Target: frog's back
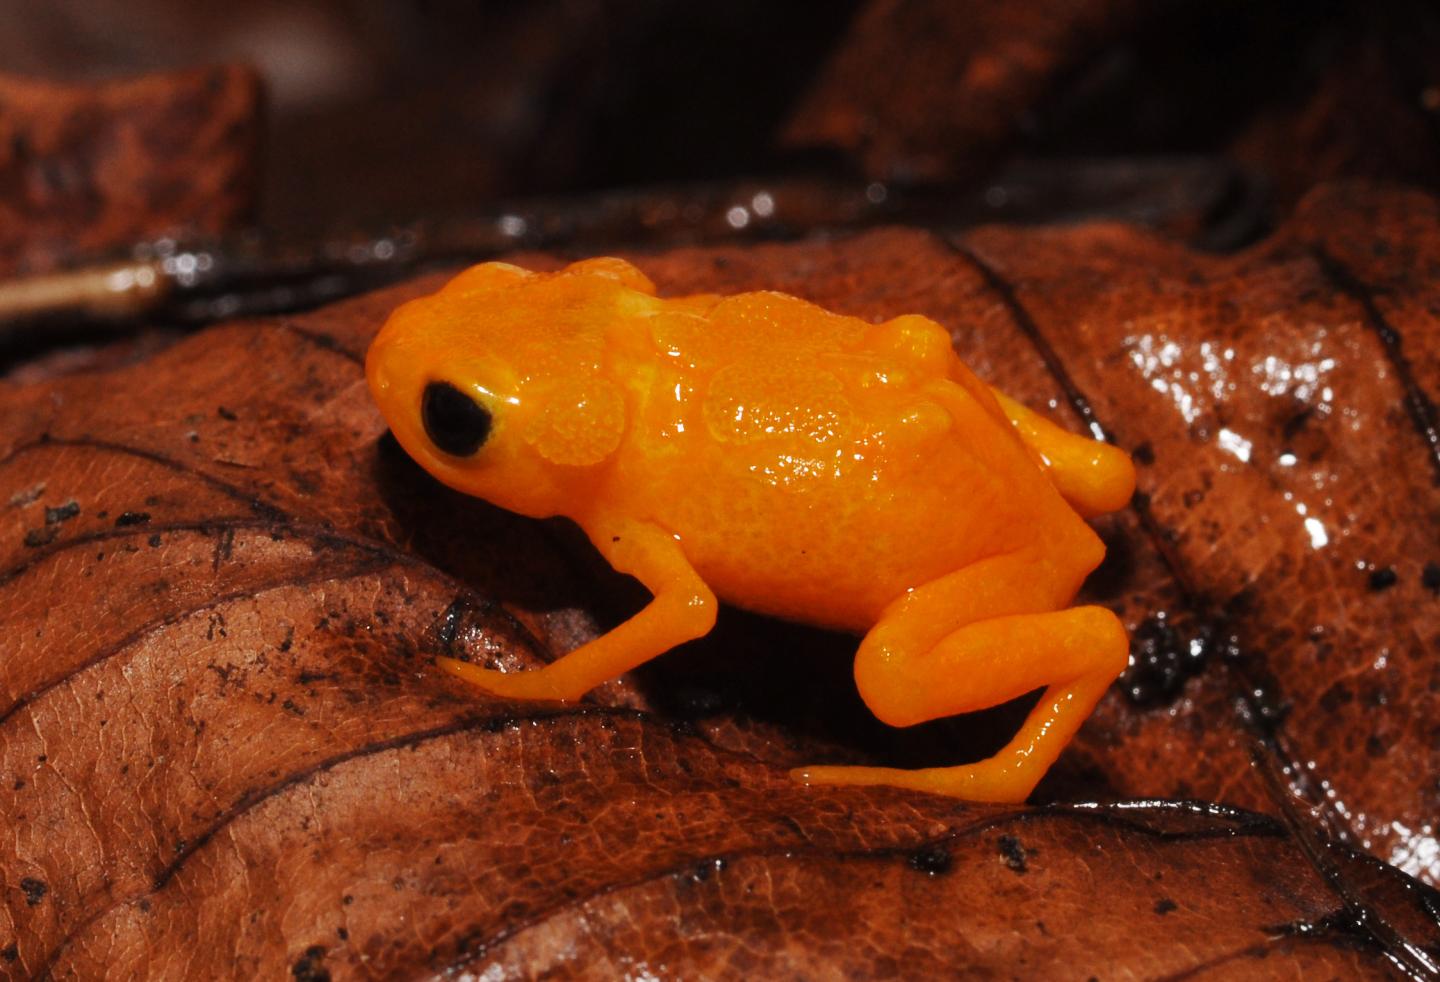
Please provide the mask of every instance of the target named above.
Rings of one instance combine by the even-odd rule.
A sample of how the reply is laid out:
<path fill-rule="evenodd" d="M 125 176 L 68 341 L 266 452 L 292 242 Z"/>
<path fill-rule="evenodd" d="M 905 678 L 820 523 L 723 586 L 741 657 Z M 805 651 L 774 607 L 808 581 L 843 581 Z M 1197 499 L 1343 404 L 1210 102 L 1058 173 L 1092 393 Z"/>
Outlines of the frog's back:
<path fill-rule="evenodd" d="M 1084 527 L 1056 494 L 985 390 L 954 355 L 945 331 L 924 318 L 903 318 L 876 326 L 781 294 L 751 293 L 686 307 L 656 318 L 652 330 L 671 370 L 652 387 L 665 437 L 637 442 L 636 469 L 620 479 L 644 488 L 652 519 L 679 535 L 694 566 L 722 597 L 750 609 L 840 627 L 863 629 L 904 590 L 987 556 L 1021 547 L 1055 528 Z"/>
<path fill-rule="evenodd" d="M 774 291 L 758 291 L 723 297 L 709 295 L 661 301 L 659 315 L 651 320 L 651 335 L 661 351 L 679 359 L 696 372 L 712 371 L 723 365 L 746 364 L 780 364 L 804 366 L 820 356 L 857 344 L 869 325 L 860 319 L 835 313 L 801 299 Z"/>

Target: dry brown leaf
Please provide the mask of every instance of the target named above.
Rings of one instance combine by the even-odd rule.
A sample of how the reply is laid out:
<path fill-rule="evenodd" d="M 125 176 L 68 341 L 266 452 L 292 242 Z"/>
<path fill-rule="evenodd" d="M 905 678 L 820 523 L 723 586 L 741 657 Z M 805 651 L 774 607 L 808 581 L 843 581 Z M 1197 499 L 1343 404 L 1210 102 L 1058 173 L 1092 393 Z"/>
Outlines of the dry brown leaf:
<path fill-rule="evenodd" d="M 1051 806 L 1003 810 L 881 789 L 809 790 L 788 783 L 783 768 L 808 759 L 954 762 L 1004 738 L 1007 712 L 897 734 L 863 718 L 847 674 L 853 640 L 730 613 L 717 632 L 571 708 L 493 702 L 433 669 L 438 652 L 532 666 L 604 628 L 636 601 L 562 526 L 524 521 L 438 487 L 386 440 L 359 373 L 363 348 L 391 306 L 437 285 L 436 277 L 296 318 L 218 326 L 132 368 L 0 391 L 0 812 L 12 826 L 1 840 L 0 968 L 16 976 L 394 975 L 492 967 L 499 974 L 952 974 L 1273 977 L 1276 973 L 1379 976 L 1440 958 L 1436 892 L 1326 836 L 1337 835 L 1435 881 L 1436 663 L 1437 473 L 1433 432 L 1436 204 L 1427 198 L 1348 188 L 1317 196 L 1285 233 L 1237 258 L 1199 257 L 1130 229 L 982 230 L 952 242 L 897 229 L 837 242 L 679 251 L 637 260 L 667 291 L 777 287 L 865 317 L 918 310 L 952 326 L 959 351 L 982 374 L 1074 426 L 1105 425 L 1142 461 L 1140 506 L 1102 526 L 1113 553 L 1088 593 L 1120 609 L 1137 636 L 1136 701 L 1117 686 L 1042 791 Z M 1084 804 L 1123 796 L 1215 798 L 1273 814 L 1194 804 Z"/>
<path fill-rule="evenodd" d="M 988 0 L 981 3 L 956 4 L 926 0 L 870 0 L 862 5 L 854 21 L 788 120 L 780 140 L 789 146 L 838 148 L 855 157 L 870 177 L 905 182 L 975 178 L 1014 142 L 1025 116 L 1052 96 L 1052 90 L 1114 35 L 1132 29 L 1144 7 L 1129 0 L 1046 0 L 1020 5 Z"/>
<path fill-rule="evenodd" d="M 1440 17 L 1432 5 L 1410 0 L 1387 4 L 1344 3 L 1301 10 L 1188 0 L 1146 5 L 1123 0 L 1042 0 L 1019 5 L 998 0 L 866 0 L 791 114 L 780 137 L 785 145 L 836 150 L 873 178 L 900 182 L 972 180 L 1015 153 L 1109 158 L 1119 166 L 1133 166 L 1155 153 L 1222 154 L 1263 180 L 1265 201 L 1286 211 L 1318 183 L 1347 178 L 1399 181 L 1433 190 L 1440 167 L 1440 134 L 1433 123 L 1440 78 L 1432 52 L 1440 35 Z M 1024 201 L 1007 201 L 1003 185 L 990 189 L 997 212 Z"/>
<path fill-rule="evenodd" d="M 251 69 L 234 66 L 189 71 L 96 85 L 62 85 L 0 74 L 0 273 L 45 270 L 79 257 L 127 247 L 137 241 L 177 233 L 219 233 L 247 220 L 254 207 L 258 181 L 259 80 Z"/>

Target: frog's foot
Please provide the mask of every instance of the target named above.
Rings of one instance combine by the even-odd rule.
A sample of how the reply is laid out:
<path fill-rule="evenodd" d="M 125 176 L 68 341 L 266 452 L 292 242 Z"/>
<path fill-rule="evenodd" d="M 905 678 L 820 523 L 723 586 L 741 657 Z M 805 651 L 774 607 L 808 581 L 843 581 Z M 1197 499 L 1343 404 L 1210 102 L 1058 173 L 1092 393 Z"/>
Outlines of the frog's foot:
<path fill-rule="evenodd" d="M 557 682 L 553 674 L 547 675 L 547 669 L 542 669 L 514 672 L 503 672 L 482 668 L 473 664 L 446 657 L 436 657 L 436 663 L 445 671 L 497 697 L 516 700 L 539 700 L 576 701 L 583 695 L 585 690 L 576 691 Z"/>
<path fill-rule="evenodd" d="M 1006 767 L 1003 761 L 993 758 L 971 765 L 910 770 L 884 767 L 820 765 L 790 770 L 790 778 L 807 785 L 891 786 L 962 798 L 977 802 L 1023 803 L 1035 781 L 1021 769 Z"/>

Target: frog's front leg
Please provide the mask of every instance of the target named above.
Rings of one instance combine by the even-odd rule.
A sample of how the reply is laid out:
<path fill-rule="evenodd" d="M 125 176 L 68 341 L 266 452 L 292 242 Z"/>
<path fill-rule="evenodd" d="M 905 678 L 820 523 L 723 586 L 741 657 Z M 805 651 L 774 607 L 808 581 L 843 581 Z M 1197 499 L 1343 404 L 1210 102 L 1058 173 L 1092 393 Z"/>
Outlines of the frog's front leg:
<path fill-rule="evenodd" d="M 1115 614 L 1099 606 L 1055 610 L 1074 590 L 1032 556 L 1016 553 L 984 560 L 919 588 L 892 604 L 862 642 L 854 669 L 862 697 L 878 718 L 897 727 L 991 707 L 1045 686 L 1045 692 L 1014 739 L 994 757 L 971 765 L 913 770 L 872 767 L 817 766 L 793 771 L 795 778 L 814 784 L 878 784 L 900 786 L 982 801 L 1019 802 L 1026 798 L 1127 663 L 1129 642 Z"/>
<path fill-rule="evenodd" d="M 635 522 L 598 522 L 586 530 L 593 543 L 617 571 L 635 576 L 654 596 L 650 603 L 632 618 L 541 669 L 507 674 L 447 658 L 436 659 L 443 668 L 499 697 L 575 701 L 595 686 L 618 676 L 684 642 L 706 634 L 715 625 L 716 598 L 689 563 L 675 538 L 656 526 Z"/>

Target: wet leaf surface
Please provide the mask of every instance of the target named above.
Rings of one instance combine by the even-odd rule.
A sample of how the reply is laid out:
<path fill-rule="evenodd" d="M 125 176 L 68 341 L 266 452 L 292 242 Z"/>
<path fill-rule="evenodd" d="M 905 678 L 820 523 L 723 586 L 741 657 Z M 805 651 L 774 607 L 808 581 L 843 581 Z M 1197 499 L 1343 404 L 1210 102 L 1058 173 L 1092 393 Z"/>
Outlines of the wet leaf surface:
<path fill-rule="evenodd" d="M 806 761 L 958 762 L 1003 742 L 1021 706 L 899 733 L 867 719 L 848 678 L 853 639 L 729 612 L 716 632 L 570 708 L 490 701 L 433 669 L 436 653 L 533 666 L 620 619 L 641 600 L 562 524 L 525 521 L 437 487 L 386 439 L 359 372 L 365 344 L 394 304 L 438 285 L 435 277 L 297 317 L 218 326 L 123 370 L 0 389 L 0 741 L 0 971 L 15 975 L 367 977 L 493 968 L 500 974 L 969 974 L 1164 977 L 1382 976 L 1440 960 L 1435 841 L 1440 547 L 1435 445 L 1437 205 L 1426 197 L 1343 187 L 1316 195 L 1276 237 L 1234 258 L 1201 257 L 1127 228 L 983 229 L 952 241 L 901 229 L 830 242 L 677 251 L 637 259 L 667 292 L 777 287 L 863 317 L 920 311 L 952 327 L 958 349 L 978 372 L 1074 427 L 1104 427 L 1143 464 L 1137 506 L 1101 524 L 1112 554 L 1086 590 L 1132 626 L 1137 661 L 1027 808 L 982 807 L 883 789 L 814 792 L 788 783 L 783 768 Z"/>

